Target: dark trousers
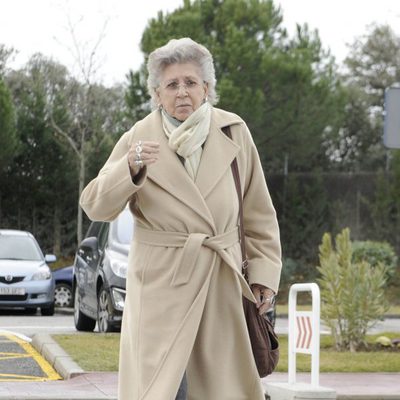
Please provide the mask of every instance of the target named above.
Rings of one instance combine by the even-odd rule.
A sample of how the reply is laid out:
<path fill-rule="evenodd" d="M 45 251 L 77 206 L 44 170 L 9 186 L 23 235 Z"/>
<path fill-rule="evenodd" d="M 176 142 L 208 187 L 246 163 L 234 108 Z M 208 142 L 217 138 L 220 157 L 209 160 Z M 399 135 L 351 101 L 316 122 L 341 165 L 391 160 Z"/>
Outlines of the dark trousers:
<path fill-rule="evenodd" d="M 187 384 L 186 373 L 185 373 L 182 380 L 175 400 L 186 400 L 187 398 Z"/>

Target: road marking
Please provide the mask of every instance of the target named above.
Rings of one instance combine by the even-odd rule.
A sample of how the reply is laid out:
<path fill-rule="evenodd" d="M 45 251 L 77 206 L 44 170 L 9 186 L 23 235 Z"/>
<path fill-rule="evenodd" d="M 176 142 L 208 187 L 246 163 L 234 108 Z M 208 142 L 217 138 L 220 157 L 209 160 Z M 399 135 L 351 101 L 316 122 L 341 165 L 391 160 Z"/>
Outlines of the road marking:
<path fill-rule="evenodd" d="M 4 374 L 0 373 L 0 382 L 14 382 L 29 381 L 33 382 L 42 381 L 50 380 L 46 378 L 41 378 L 34 376 L 27 375 L 13 374 Z"/>
<path fill-rule="evenodd" d="M 7 330 L 3 329 L 0 329 L 0 336 L 4 334 L 12 335 L 18 337 L 23 340 L 27 342 L 31 342 L 33 340 L 27 336 L 24 335 L 20 333 Z"/>
<path fill-rule="evenodd" d="M 24 353 L 7 352 L 0 352 L 0 362 L 4 360 L 17 359 L 21 358 L 32 359 L 40 368 L 46 376 L 40 376 L 20 374 L 10 373 L 0 373 L 0 382 L 33 381 L 39 381 L 58 380 L 62 379 L 61 377 L 52 367 L 33 347 L 30 343 L 13 334 L 5 333 L 1 333 L 0 335 L 8 339 L 8 341 L 18 344 L 24 351 Z"/>
<path fill-rule="evenodd" d="M 27 358 L 32 357 L 28 354 L 15 353 L 1 352 L 0 352 L 0 361 L 2 361 L 8 359 L 25 358 Z M 1 342 L 5 342 L 7 341 L 3 341 Z"/>

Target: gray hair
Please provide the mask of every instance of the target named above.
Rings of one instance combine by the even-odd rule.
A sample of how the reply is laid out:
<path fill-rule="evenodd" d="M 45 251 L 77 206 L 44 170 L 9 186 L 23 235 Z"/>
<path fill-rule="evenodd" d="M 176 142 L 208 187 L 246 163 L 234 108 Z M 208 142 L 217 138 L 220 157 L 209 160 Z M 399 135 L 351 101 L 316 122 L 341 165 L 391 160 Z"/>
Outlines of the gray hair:
<path fill-rule="evenodd" d="M 158 105 L 156 91 L 160 84 L 160 77 L 165 67 L 177 63 L 186 63 L 191 62 L 197 64 L 200 68 L 203 81 L 208 84 L 208 102 L 213 105 L 217 103 L 218 99 L 215 88 L 216 84 L 215 70 L 212 56 L 207 48 L 189 38 L 182 38 L 180 39 L 172 39 L 165 45 L 154 50 L 149 56 L 147 65 L 148 73 L 147 85 L 149 93 L 151 96 L 151 103 L 152 109 L 156 109 Z"/>

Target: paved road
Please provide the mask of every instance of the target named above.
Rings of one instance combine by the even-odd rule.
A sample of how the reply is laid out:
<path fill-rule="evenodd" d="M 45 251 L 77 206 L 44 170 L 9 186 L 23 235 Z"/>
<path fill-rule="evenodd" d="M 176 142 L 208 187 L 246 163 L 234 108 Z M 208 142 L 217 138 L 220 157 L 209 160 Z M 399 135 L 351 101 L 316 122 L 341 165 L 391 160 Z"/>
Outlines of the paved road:
<path fill-rule="evenodd" d="M 29 342 L 31 337 L 37 333 L 76 333 L 74 325 L 72 311 L 57 310 L 54 316 L 41 316 L 40 311 L 33 315 L 27 313 L 23 310 L 0 310 L 0 382 L 21 382 L 23 381 L 36 382 L 61 379 L 57 372 L 48 363 L 32 346 Z"/>
<path fill-rule="evenodd" d="M 32 346 L 29 342 L 19 336 L 0 331 L 0 382 L 24 382 L 22 381 L 36 382 L 61 379 L 61 377 L 52 367 Z"/>
<path fill-rule="evenodd" d="M 0 330 L 4 330 L 16 332 L 31 337 L 37 333 L 46 333 L 53 334 L 57 333 L 61 334 L 64 333 L 66 334 L 77 333 L 74 324 L 72 310 L 66 313 L 65 311 L 58 311 L 52 316 L 41 316 L 39 311 L 34 315 L 27 314 L 23 311 L 15 310 L 0 310 Z"/>
<path fill-rule="evenodd" d="M 54 316 L 48 317 L 41 316 L 39 312 L 35 315 L 27 315 L 20 311 L 8 311 L 0 310 L 0 329 L 17 332 L 25 335 L 31 337 L 36 333 L 63 334 L 67 334 L 78 333 L 74 326 L 72 310 L 57 310 Z M 400 332 L 400 318 L 390 318 L 378 323 L 375 327 L 371 329 L 369 333 L 394 332 Z M 277 318 L 276 323 L 276 329 L 279 334 L 287 334 L 288 330 L 288 322 L 286 318 Z M 322 323 L 321 328 L 322 335 L 330 333 Z"/>

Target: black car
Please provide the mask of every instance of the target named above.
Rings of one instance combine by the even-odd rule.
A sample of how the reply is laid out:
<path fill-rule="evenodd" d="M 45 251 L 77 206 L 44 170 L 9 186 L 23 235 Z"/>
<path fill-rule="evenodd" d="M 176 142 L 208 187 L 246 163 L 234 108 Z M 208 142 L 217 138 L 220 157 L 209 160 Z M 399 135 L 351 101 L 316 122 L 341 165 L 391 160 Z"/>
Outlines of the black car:
<path fill-rule="evenodd" d="M 130 244 L 133 234 L 133 218 L 129 209 L 125 209 L 116 220 L 109 222 L 93 222 L 90 226 L 85 238 L 81 243 L 75 256 L 73 282 L 74 300 L 74 320 L 76 329 L 80 331 L 93 331 L 97 322 L 99 332 L 106 332 L 116 331 L 120 329 L 125 300 L 126 286 L 126 277 Z"/>

